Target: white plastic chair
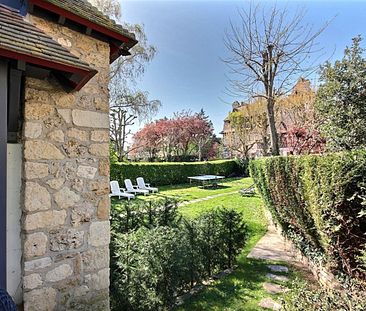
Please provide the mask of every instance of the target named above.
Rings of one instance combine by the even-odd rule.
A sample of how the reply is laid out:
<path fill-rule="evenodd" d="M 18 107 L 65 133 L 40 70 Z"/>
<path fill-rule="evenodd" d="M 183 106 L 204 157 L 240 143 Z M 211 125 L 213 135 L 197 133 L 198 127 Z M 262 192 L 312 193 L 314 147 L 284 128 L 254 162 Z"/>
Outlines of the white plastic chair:
<path fill-rule="evenodd" d="M 146 183 L 145 182 L 143 177 L 139 177 L 136 179 L 137 183 L 138 189 L 146 190 L 150 191 L 154 193 L 154 192 L 158 192 L 158 188 L 155 187 L 151 187 L 150 184 Z"/>
<path fill-rule="evenodd" d="M 135 195 L 130 193 L 125 192 L 125 190 L 124 189 L 119 187 L 119 185 L 118 181 L 111 181 L 110 184 L 111 192 L 110 197 L 114 196 L 118 196 L 119 199 L 121 199 L 121 197 L 124 197 L 128 199 L 129 201 L 131 198 L 135 198 Z"/>
<path fill-rule="evenodd" d="M 133 186 L 131 180 L 129 179 L 125 179 L 124 181 L 126 189 L 126 193 L 127 192 L 129 193 L 140 194 L 138 193 L 146 195 L 150 193 L 149 192 L 148 190 L 138 189 L 138 187 L 137 186 Z"/>

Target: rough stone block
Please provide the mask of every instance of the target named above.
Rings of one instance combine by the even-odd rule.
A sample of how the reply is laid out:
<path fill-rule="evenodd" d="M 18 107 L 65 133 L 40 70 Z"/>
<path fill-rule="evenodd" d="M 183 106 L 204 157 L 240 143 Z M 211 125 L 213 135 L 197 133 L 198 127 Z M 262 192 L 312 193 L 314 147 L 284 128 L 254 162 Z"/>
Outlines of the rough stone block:
<path fill-rule="evenodd" d="M 63 178 L 53 178 L 55 179 L 48 180 L 47 183 L 51 188 L 56 190 L 60 189 L 63 185 L 65 181 L 65 179 Z"/>
<path fill-rule="evenodd" d="M 48 239 L 46 235 L 42 232 L 38 232 L 26 236 L 24 246 L 24 254 L 25 258 L 30 258 L 39 256 L 43 256 L 46 252 Z"/>
<path fill-rule="evenodd" d="M 97 171 L 97 168 L 91 166 L 87 166 L 81 165 L 83 166 L 79 166 L 77 172 L 77 176 L 83 178 L 89 179 L 93 179 L 94 178 Z"/>
<path fill-rule="evenodd" d="M 97 156 L 104 157 L 108 157 L 109 155 L 109 144 L 105 143 L 100 143 L 102 144 L 91 144 L 89 148 L 90 155 L 91 154 Z"/>
<path fill-rule="evenodd" d="M 34 182 L 26 182 L 25 187 L 24 207 L 26 211 L 35 212 L 33 211 L 38 211 L 47 210 L 51 208 L 51 197 L 47 189 Z"/>
<path fill-rule="evenodd" d="M 76 207 L 72 209 L 71 216 L 71 222 L 73 226 L 78 226 L 83 223 L 88 222 L 90 222 L 94 214 L 94 206 L 88 203 L 84 204 Z"/>
<path fill-rule="evenodd" d="M 26 179 L 43 178 L 47 176 L 48 176 L 49 172 L 48 164 L 43 163 L 29 162 L 25 162 L 25 166 L 24 173 Z"/>
<path fill-rule="evenodd" d="M 76 109 L 72 111 L 72 115 L 73 123 L 78 126 L 85 127 L 104 128 L 109 129 L 109 118 L 107 113 L 102 113 L 90 111 L 80 110 Z"/>
<path fill-rule="evenodd" d="M 63 280 L 67 278 L 73 274 L 73 271 L 71 266 L 67 264 L 63 264 L 59 266 L 50 271 L 46 274 L 46 281 L 51 282 L 57 282 Z"/>
<path fill-rule="evenodd" d="M 24 115 L 26 120 L 43 120 L 52 116 L 55 114 L 55 109 L 52 105 L 46 104 L 38 104 L 40 103 L 34 104 L 29 104 L 29 103 L 25 105 L 25 110 Z"/>
<path fill-rule="evenodd" d="M 34 139 L 40 137 L 42 133 L 42 126 L 40 123 L 26 122 L 25 121 L 24 130 L 24 137 Z"/>
<path fill-rule="evenodd" d="M 24 262 L 24 269 L 26 272 L 30 272 L 45 268 L 51 266 L 52 262 L 51 258 L 49 257 L 44 257 L 46 258 L 42 258 Z"/>
<path fill-rule="evenodd" d="M 65 209 L 73 206 L 80 200 L 80 196 L 76 193 L 72 191 L 67 187 L 64 187 L 54 195 L 55 201 L 57 205 L 61 208 Z"/>
<path fill-rule="evenodd" d="M 109 160 L 107 159 L 101 159 L 99 163 L 99 175 L 102 176 L 109 176 L 110 172 L 110 167 Z"/>
<path fill-rule="evenodd" d="M 53 141 L 60 142 L 64 142 L 65 138 L 64 132 L 61 130 L 57 130 L 50 132 L 47 136 L 47 138 Z"/>
<path fill-rule="evenodd" d="M 89 133 L 90 132 L 81 130 L 74 128 L 72 128 L 68 130 L 67 135 L 69 138 L 73 138 L 82 141 L 88 141 L 89 139 Z"/>
<path fill-rule="evenodd" d="M 109 218 L 110 204 L 110 200 L 109 196 L 104 196 L 99 202 L 97 210 L 97 215 L 98 219 L 103 220 L 108 220 Z"/>
<path fill-rule="evenodd" d="M 96 290 L 100 290 L 104 289 L 109 288 L 109 268 L 105 268 L 107 269 L 100 270 L 98 273 L 86 275 L 85 278 L 87 284 L 89 288 Z"/>
<path fill-rule="evenodd" d="M 90 249 L 82 253 L 82 259 L 84 270 L 89 272 L 96 271 L 97 271 L 104 268 L 108 268 L 109 266 L 109 247 L 97 247 L 99 248 Z"/>
<path fill-rule="evenodd" d="M 50 250 L 53 251 L 58 251 L 56 252 L 74 249 L 77 249 L 83 246 L 84 242 L 84 231 L 80 231 L 75 229 L 68 229 L 66 230 L 56 230 L 50 231 Z"/>
<path fill-rule="evenodd" d="M 26 215 L 24 225 L 24 229 L 27 231 L 38 229 L 51 228 L 57 227 L 63 225 L 65 222 L 67 214 L 65 210 L 60 211 L 52 210 L 50 211 L 39 212 L 32 214 Z"/>
<path fill-rule="evenodd" d="M 96 247 L 101 246 L 109 245 L 110 241 L 110 226 L 109 221 L 103 221 L 101 222 L 95 222 L 91 223 L 89 231 L 89 244 Z"/>
<path fill-rule="evenodd" d="M 42 285 L 43 283 L 40 275 L 35 273 L 23 277 L 23 288 L 26 290 L 31 290 L 36 288 Z"/>
<path fill-rule="evenodd" d="M 56 305 L 56 294 L 57 294 L 55 289 L 48 287 L 44 287 L 46 288 L 37 289 L 27 292 L 24 295 L 24 311 L 51 311 L 55 309 Z"/>
<path fill-rule="evenodd" d="M 65 158 L 65 157 L 62 153 L 57 147 L 52 144 L 45 141 L 41 141 L 37 140 L 39 141 L 26 141 L 24 145 L 24 158 L 27 160 L 43 160 L 41 159 L 50 160 L 60 160 Z"/>
<path fill-rule="evenodd" d="M 109 133 L 108 131 L 96 130 L 91 132 L 91 140 L 97 142 L 109 142 Z"/>
<path fill-rule="evenodd" d="M 62 109 L 58 108 L 57 111 L 59 115 L 67 124 L 71 123 L 72 119 L 71 114 L 71 109 Z"/>

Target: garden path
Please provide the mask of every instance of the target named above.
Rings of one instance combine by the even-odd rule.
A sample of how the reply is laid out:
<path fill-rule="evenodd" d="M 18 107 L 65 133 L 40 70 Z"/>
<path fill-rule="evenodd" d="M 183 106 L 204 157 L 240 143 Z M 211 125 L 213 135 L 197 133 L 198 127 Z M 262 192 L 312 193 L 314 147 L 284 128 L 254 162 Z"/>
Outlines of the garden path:
<path fill-rule="evenodd" d="M 291 246 L 276 229 L 274 225 L 271 223 L 266 234 L 258 241 L 256 245 L 246 257 L 264 260 L 278 261 L 298 266 L 299 264 L 291 250 Z M 281 310 L 281 305 L 272 298 L 276 294 L 288 291 L 289 289 L 284 286 L 272 283 L 269 282 L 272 281 L 287 282 L 288 278 L 284 275 L 279 275 L 275 273 L 282 273 L 287 274 L 289 270 L 287 266 L 273 265 L 266 266 L 271 270 L 271 273 L 267 273 L 266 276 L 269 281 L 262 284 L 267 292 L 271 297 L 262 298 L 258 305 L 262 308 L 272 310 Z"/>
<path fill-rule="evenodd" d="M 234 194 L 238 193 L 238 191 L 234 191 L 232 192 L 221 193 L 219 194 L 213 195 L 202 198 L 197 199 L 183 202 L 179 203 L 178 206 L 183 206 L 188 205 L 194 203 L 196 203 L 209 200 L 215 198 L 223 196 L 228 196 L 226 195 Z"/>

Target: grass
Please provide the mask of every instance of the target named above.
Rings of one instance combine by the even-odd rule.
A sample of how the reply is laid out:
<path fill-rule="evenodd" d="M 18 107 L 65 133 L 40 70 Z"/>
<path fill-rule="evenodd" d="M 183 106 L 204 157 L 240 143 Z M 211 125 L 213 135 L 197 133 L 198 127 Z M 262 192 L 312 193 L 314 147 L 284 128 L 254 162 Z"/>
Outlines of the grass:
<path fill-rule="evenodd" d="M 250 186 L 253 181 L 249 178 L 237 178 L 224 181 L 223 186 L 216 189 L 203 189 L 199 187 L 190 185 L 183 185 L 160 187 L 158 195 L 151 195 L 147 197 L 138 196 L 139 200 L 147 200 L 163 196 L 174 197 L 180 201 L 190 201 L 218 194 L 222 196 L 180 206 L 179 210 L 186 218 L 194 218 L 207 211 L 220 207 L 232 208 L 242 213 L 249 230 L 249 238 L 245 246 L 237 260 L 237 267 L 232 274 L 217 281 L 208 287 L 202 292 L 194 296 L 183 305 L 177 308 L 176 311 L 220 311 L 236 311 L 243 310 L 247 311 L 262 310 L 258 305 L 261 299 L 270 296 L 263 290 L 263 283 L 269 281 L 266 277 L 266 273 L 270 272 L 267 267 L 268 264 L 276 264 L 277 262 L 252 259 L 247 258 L 248 254 L 262 236 L 266 233 L 267 227 L 267 221 L 265 215 L 262 201 L 259 196 L 243 197 L 238 193 L 239 189 Z M 290 272 L 288 277 L 292 280 L 299 275 L 295 272 Z M 115 204 L 117 208 L 119 204 Z"/>
<path fill-rule="evenodd" d="M 196 217 L 201 213 L 220 206 L 225 207 L 232 208 L 243 213 L 243 216 L 248 226 L 250 236 L 248 241 L 238 259 L 237 263 L 238 267 L 232 274 L 214 283 L 214 285 L 208 287 L 201 293 L 193 297 L 182 306 L 176 309 L 176 311 L 216 310 L 219 311 L 243 310 L 247 311 L 258 310 L 263 310 L 257 305 L 261 299 L 270 296 L 263 290 L 263 283 L 267 281 L 266 277 L 266 273 L 270 272 L 266 265 L 271 264 L 276 264 L 277 262 L 252 259 L 246 257 L 261 237 L 266 233 L 267 227 L 267 223 L 261 199 L 257 196 L 251 197 L 242 197 L 238 194 L 234 194 L 220 197 L 213 199 L 180 207 L 182 214 L 187 217 Z M 288 275 L 291 280 L 298 276 L 296 272 L 293 272 Z"/>
<path fill-rule="evenodd" d="M 219 186 L 215 188 L 213 187 L 207 187 L 205 188 L 199 187 L 195 184 L 185 184 L 169 186 L 163 186 L 159 187 L 159 193 L 155 195 L 150 195 L 146 197 L 138 196 L 139 199 L 150 199 L 156 197 L 173 197 L 180 201 L 189 201 L 207 197 L 218 194 L 222 194 L 230 192 L 236 192 L 242 188 L 248 187 L 253 184 L 252 180 L 249 178 L 231 178 L 224 181 L 225 182 L 220 182 Z"/>

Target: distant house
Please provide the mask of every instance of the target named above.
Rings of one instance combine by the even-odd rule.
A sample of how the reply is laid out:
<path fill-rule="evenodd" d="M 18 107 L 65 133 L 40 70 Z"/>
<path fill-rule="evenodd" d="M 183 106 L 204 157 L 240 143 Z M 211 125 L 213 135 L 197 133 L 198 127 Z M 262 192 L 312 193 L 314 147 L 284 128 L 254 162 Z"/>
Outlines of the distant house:
<path fill-rule="evenodd" d="M 222 133 L 223 139 L 224 158 L 241 157 L 246 149 L 249 157 L 256 157 L 270 154 L 269 145 L 270 147 L 268 123 L 266 112 L 266 103 L 262 98 L 249 103 L 244 103 L 234 102 L 232 110 L 225 119 Z M 315 91 L 311 88 L 310 81 L 301 77 L 294 87 L 290 95 L 279 98 L 276 107 L 276 128 L 278 133 L 280 146 L 280 154 L 285 155 L 294 152 L 289 136 L 290 131 L 295 127 L 301 127 L 308 126 L 307 122 L 313 117 L 313 107 L 315 96 Z M 232 124 L 232 118 L 238 111 L 247 119 L 245 127 L 238 128 Z"/>
<path fill-rule="evenodd" d="M 83 0 L 0 0 L 0 242 L 0 288 L 6 289 L 18 304 L 23 306 L 25 311 L 78 310 L 109 310 L 109 241 L 110 237 L 109 220 L 109 120 L 108 85 L 110 64 L 120 56 L 129 55 L 129 49 L 137 43 L 133 35 Z"/>

